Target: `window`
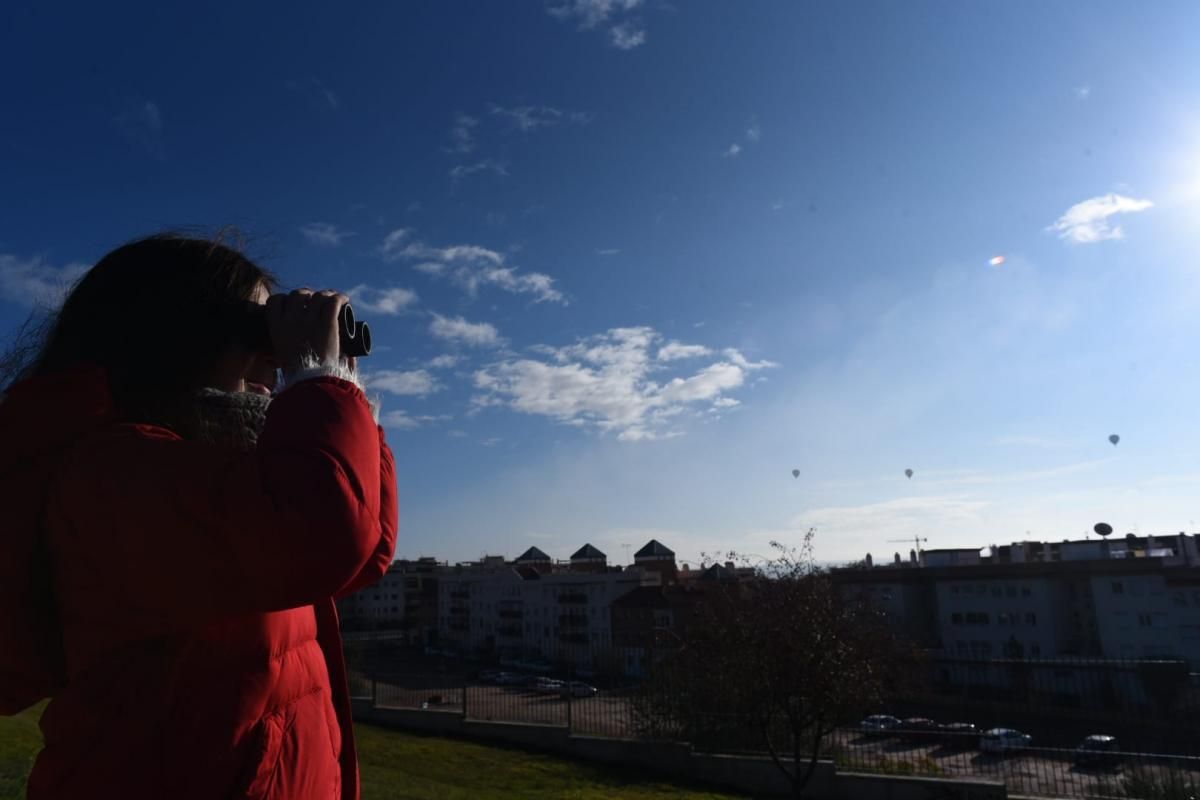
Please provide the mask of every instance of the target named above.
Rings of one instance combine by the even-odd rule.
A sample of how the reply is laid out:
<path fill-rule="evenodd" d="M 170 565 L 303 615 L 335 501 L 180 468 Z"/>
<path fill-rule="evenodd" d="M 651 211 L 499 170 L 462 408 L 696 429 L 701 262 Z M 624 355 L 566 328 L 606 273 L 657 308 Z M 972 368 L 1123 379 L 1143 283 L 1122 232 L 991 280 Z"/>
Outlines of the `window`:
<path fill-rule="evenodd" d="M 951 593 L 958 595 L 960 590 L 958 584 L 951 585 Z M 1200 591 L 1198 591 L 1197 594 L 1200 595 Z"/>
<path fill-rule="evenodd" d="M 1007 625 L 1009 622 L 1009 615 L 1004 612 L 1000 612 L 997 616 L 997 625 Z"/>
<path fill-rule="evenodd" d="M 1039 657 L 1041 654 L 1040 645 L 1035 643 L 1030 645 L 1029 652 L 1032 657 Z"/>
<path fill-rule="evenodd" d="M 1138 613 L 1138 623 L 1139 627 L 1152 627 L 1152 615 L 1148 613 Z"/>
<path fill-rule="evenodd" d="M 1172 602 L 1174 606 L 1181 607 L 1186 607 L 1187 603 L 1186 594 L 1182 591 L 1176 591 L 1172 593 Z"/>
<path fill-rule="evenodd" d="M 991 595 L 994 597 L 999 598 L 1003 596 L 1003 588 L 998 585 L 992 587 L 991 591 Z"/>
<path fill-rule="evenodd" d="M 1124 594 L 1124 589 L 1123 582 L 1119 581 L 1113 581 L 1111 584 L 1111 593 L 1115 595 Z"/>
<path fill-rule="evenodd" d="M 1005 589 L 1006 596 L 1011 598 L 1017 596 L 1017 589 L 1016 585 L 1008 584 Z"/>
<path fill-rule="evenodd" d="M 1026 597 L 1030 597 L 1032 593 L 1030 587 L 1022 585 L 1021 588 L 1021 596 Z"/>
<path fill-rule="evenodd" d="M 1025 622 L 1027 625 L 1036 626 L 1037 622 L 1036 612 L 1027 612 L 1025 616 Z"/>
<path fill-rule="evenodd" d="M 963 621 L 962 614 L 957 612 L 951 614 L 951 621 L 953 625 L 961 625 Z"/>

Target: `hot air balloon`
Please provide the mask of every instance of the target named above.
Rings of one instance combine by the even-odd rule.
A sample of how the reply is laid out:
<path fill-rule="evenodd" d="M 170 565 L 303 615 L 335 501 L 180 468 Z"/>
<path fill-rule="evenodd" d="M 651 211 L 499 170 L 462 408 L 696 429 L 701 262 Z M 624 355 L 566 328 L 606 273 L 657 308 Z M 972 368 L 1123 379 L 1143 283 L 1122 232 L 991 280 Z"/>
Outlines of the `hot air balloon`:
<path fill-rule="evenodd" d="M 1112 445 L 1116 446 L 1120 439 L 1119 435 L 1115 434 L 1111 434 L 1108 438 Z"/>
<path fill-rule="evenodd" d="M 911 479 L 911 478 L 913 474 L 913 470 L 910 468 L 905 470 L 905 474 L 907 478 Z"/>
<path fill-rule="evenodd" d="M 798 478 L 800 474 L 800 470 L 798 469 L 792 469 L 792 474 L 794 478 Z"/>

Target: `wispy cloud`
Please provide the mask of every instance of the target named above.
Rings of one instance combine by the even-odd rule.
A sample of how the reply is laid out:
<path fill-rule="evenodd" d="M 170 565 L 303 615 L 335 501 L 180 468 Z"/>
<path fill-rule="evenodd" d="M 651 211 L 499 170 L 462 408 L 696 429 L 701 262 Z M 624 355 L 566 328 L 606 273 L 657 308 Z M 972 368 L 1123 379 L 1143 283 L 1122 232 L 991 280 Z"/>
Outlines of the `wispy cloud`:
<path fill-rule="evenodd" d="M 493 347 L 504 343 L 495 326 L 486 322 L 472 323 L 460 316 L 452 318 L 443 316 L 435 313 L 429 329 L 433 336 L 446 341 L 473 347 Z"/>
<path fill-rule="evenodd" d="M 160 160 L 165 158 L 165 151 L 162 139 L 164 127 L 163 117 L 158 105 L 150 100 L 135 100 L 127 103 L 114 118 L 114 122 L 121 134 L 129 141 L 141 147 L 154 158 Z"/>
<path fill-rule="evenodd" d="M 356 307 L 372 313 L 388 315 L 398 315 L 406 311 L 417 302 L 417 295 L 415 291 L 399 287 L 394 287 L 383 289 L 377 289 L 361 284 L 347 291 L 347 295 L 351 298 Z"/>
<path fill-rule="evenodd" d="M 320 222 L 313 222 L 300 227 L 300 232 L 308 242 L 319 245 L 330 246 L 339 246 L 343 239 L 353 236 L 353 232 L 341 229 L 332 223 Z"/>
<path fill-rule="evenodd" d="M 672 342 L 660 346 L 662 336 L 649 327 L 616 328 L 566 347 L 539 346 L 533 349 L 544 358 L 508 358 L 475 372 L 474 383 L 479 392 L 472 402 L 478 408 L 500 405 L 525 413 L 546 416 L 568 425 L 590 427 L 615 434 L 624 442 L 681 436 L 680 414 L 702 405 L 728 408 L 730 404 L 718 402 L 745 383 L 750 372 L 776 366 L 769 361 L 751 362 L 735 349 L 724 350 L 724 358 L 687 375 L 661 380 L 659 374 L 680 352 L 699 356 L 698 346 Z M 666 349 L 667 357 L 658 357 Z"/>
<path fill-rule="evenodd" d="M 761 127 L 756 120 L 752 120 L 745 133 L 747 141 L 753 143 L 757 143 L 761 137 Z"/>
<path fill-rule="evenodd" d="M 386 428 L 401 430 L 414 430 L 431 424 L 451 420 L 449 415 L 411 415 L 407 412 L 402 410 L 393 410 L 382 415 L 380 419 L 381 424 Z"/>
<path fill-rule="evenodd" d="M 756 118 L 752 117 L 748 124 L 744 132 L 744 140 L 747 146 L 756 144 L 760 141 L 762 134 L 762 129 Z M 744 148 L 740 142 L 735 141 L 724 151 L 723 155 L 728 158 L 736 158 L 743 152 Z"/>
<path fill-rule="evenodd" d="M 640 21 L 631 15 L 642 4 L 642 0 L 563 0 L 548 5 L 547 10 L 551 15 L 563 21 L 574 21 L 580 30 L 589 30 L 607 26 L 611 44 L 619 49 L 629 50 L 646 42 L 646 33 Z"/>
<path fill-rule="evenodd" d="M 660 361 L 668 361 L 709 356 L 712 352 L 710 348 L 700 345 L 686 345 L 674 340 L 659 348 L 656 358 Z"/>
<path fill-rule="evenodd" d="M 460 113 L 455 116 L 454 123 L 450 130 L 450 145 L 444 149 L 448 152 L 458 154 L 469 154 L 475 149 L 474 129 L 478 126 L 478 119 L 466 114 Z"/>
<path fill-rule="evenodd" d="M 617 248 L 606 248 L 604 249 L 598 249 L 596 254 L 603 256 L 610 256 L 618 254 L 622 251 Z"/>
<path fill-rule="evenodd" d="M 1125 238 L 1121 225 L 1110 225 L 1110 218 L 1116 214 L 1141 212 L 1154 206 L 1149 199 L 1137 199 L 1113 193 L 1109 193 L 1083 201 L 1072 206 L 1046 230 L 1056 231 L 1060 238 L 1074 244 L 1084 244 Z"/>
<path fill-rule="evenodd" d="M 412 232 L 406 228 L 400 228 L 392 231 L 386 235 L 380 247 L 380 253 L 386 261 L 393 261 L 398 259 L 406 246 L 406 242 Z"/>
<path fill-rule="evenodd" d="M 306 97 L 313 106 L 334 111 L 340 109 L 340 100 L 336 93 L 319 80 L 315 78 L 310 78 L 306 80 L 298 80 L 294 79 L 285 81 L 285 86 L 289 91 Z"/>
<path fill-rule="evenodd" d="M 88 271 L 88 265 L 72 263 L 62 267 L 55 267 L 48 264 L 40 257 L 24 259 L 8 254 L 0 254 L 0 297 L 15 304 L 27 307 L 55 308 L 61 304 L 72 285 Z"/>
<path fill-rule="evenodd" d="M 402 235 L 393 239 L 396 232 L 388 236 L 380 250 L 386 261 L 408 260 L 417 262 L 413 268 L 434 277 L 447 278 L 474 296 L 482 287 L 494 287 L 510 293 L 532 295 L 536 302 L 566 303 L 566 297 L 554 286 L 555 280 L 548 275 L 536 272 L 520 272 L 514 267 L 506 264 L 506 257 L 497 251 L 477 245 L 462 244 L 436 248 L 419 241 L 405 242 L 408 232 Z"/>
<path fill-rule="evenodd" d="M 458 364 L 462 357 L 454 354 L 442 354 L 429 360 L 428 365 L 430 368 L 444 369 L 452 368 Z"/>
<path fill-rule="evenodd" d="M 441 390 L 443 388 L 433 375 L 424 369 L 406 371 L 390 370 L 383 370 L 367 373 L 363 376 L 365 384 L 369 389 L 381 391 L 400 396 L 415 396 L 422 397 Z"/>
<path fill-rule="evenodd" d="M 1077 99 L 1084 100 L 1088 99 L 1091 93 L 1091 87 L 1087 85 L 1084 85 L 1073 88 L 1073 93 Z"/>
<path fill-rule="evenodd" d="M 508 121 L 512 128 L 525 133 L 534 131 L 540 128 L 556 126 L 562 124 L 585 124 L 591 121 L 593 115 L 585 112 L 565 111 L 548 106 L 536 106 L 532 105 L 505 107 L 493 103 L 488 106 L 490 114 Z"/>
<path fill-rule="evenodd" d="M 499 176 L 508 176 L 509 173 L 505 164 L 493 159 L 485 159 L 471 164 L 461 164 L 454 167 L 448 173 L 452 179 L 456 182 L 478 173 L 489 172 Z"/>
<path fill-rule="evenodd" d="M 735 142 L 729 145 L 728 149 L 725 151 L 724 156 L 730 158 L 736 158 L 742 151 L 741 145 Z"/>
<path fill-rule="evenodd" d="M 809 509 L 796 517 L 791 524 L 798 529 L 817 528 L 823 536 L 855 537 L 860 536 L 876 542 L 889 538 L 907 538 L 918 535 L 923 535 L 931 529 L 950 527 L 983 528 L 982 513 L 990 503 L 967 496 L 945 495 L 941 496 L 909 497 L 855 506 L 832 506 Z"/>
<path fill-rule="evenodd" d="M 610 41 L 616 48 L 624 50 L 632 49 L 645 43 L 646 39 L 646 31 L 636 22 L 624 22 L 610 27 Z"/>

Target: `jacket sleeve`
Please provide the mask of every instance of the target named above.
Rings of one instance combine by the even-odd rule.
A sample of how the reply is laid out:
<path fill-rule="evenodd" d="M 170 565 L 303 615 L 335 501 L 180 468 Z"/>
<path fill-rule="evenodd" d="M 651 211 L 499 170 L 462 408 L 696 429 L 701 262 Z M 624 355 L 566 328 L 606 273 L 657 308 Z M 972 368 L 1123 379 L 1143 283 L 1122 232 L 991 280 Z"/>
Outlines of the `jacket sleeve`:
<path fill-rule="evenodd" d="M 374 552 L 354 579 L 335 595 L 340 598 L 376 582 L 385 575 L 394 557 L 398 528 L 398 491 L 393 454 L 386 442 L 383 429 L 379 426 L 378 430 L 380 446 L 380 537 Z"/>
<path fill-rule="evenodd" d="M 383 446 L 362 389 L 338 378 L 316 378 L 294 386 L 273 400 L 255 452 L 239 453 L 181 439 L 163 428 L 122 425 L 80 447 L 60 476 L 49 514 L 55 562 L 60 565 L 59 586 L 75 594 L 71 606 L 83 617 L 114 620 L 141 633 L 164 632 L 233 613 L 288 609 L 331 597 L 361 573 L 383 546 Z"/>

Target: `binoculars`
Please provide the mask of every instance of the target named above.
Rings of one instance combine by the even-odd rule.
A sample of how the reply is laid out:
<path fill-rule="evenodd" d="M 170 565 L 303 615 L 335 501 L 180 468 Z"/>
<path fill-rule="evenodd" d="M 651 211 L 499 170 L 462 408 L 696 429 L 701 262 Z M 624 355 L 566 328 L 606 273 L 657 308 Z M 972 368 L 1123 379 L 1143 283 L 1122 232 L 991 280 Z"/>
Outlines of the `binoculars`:
<path fill-rule="evenodd" d="M 356 320 L 350 303 L 341 307 L 338 318 L 340 354 L 344 357 L 364 357 L 370 354 L 371 347 L 371 334 L 367 323 Z M 243 344 L 253 350 L 270 350 L 271 342 L 264 306 L 248 302 L 245 307 L 243 323 L 240 327 Z"/>

